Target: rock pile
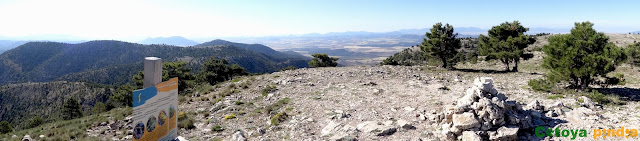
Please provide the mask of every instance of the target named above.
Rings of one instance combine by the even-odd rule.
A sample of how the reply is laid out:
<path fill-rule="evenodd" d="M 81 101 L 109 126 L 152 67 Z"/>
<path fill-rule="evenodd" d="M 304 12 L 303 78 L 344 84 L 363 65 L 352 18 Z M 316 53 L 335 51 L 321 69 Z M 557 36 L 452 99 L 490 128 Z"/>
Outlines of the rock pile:
<path fill-rule="evenodd" d="M 544 107 L 537 101 L 535 101 L 525 107 L 526 111 L 522 108 L 524 107 L 515 101 L 508 101 L 506 96 L 496 90 L 493 86 L 493 79 L 489 77 L 482 77 L 474 79 L 474 86 L 466 91 L 465 95 L 458 99 L 454 106 L 447 107 L 445 111 L 436 115 L 436 119 L 440 124 L 442 128 L 442 134 L 449 140 L 518 140 L 518 133 L 524 134 L 520 130 L 529 130 L 539 126 L 546 126 L 546 117 L 541 116 L 544 111 Z"/>

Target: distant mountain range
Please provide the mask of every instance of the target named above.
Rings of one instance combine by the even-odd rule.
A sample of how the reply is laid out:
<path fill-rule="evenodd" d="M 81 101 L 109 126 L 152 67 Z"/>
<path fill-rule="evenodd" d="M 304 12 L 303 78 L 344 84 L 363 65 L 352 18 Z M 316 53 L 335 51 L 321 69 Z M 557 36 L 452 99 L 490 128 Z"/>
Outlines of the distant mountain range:
<path fill-rule="evenodd" d="M 188 61 L 190 66 L 197 70 L 199 65 L 211 56 L 228 60 L 232 64 L 238 64 L 253 73 L 263 73 L 276 71 L 288 66 L 303 67 L 308 67 L 307 62 L 311 59 L 300 55 L 293 55 L 286 53 L 278 53 L 265 46 L 257 48 L 249 47 L 236 47 L 243 45 L 235 43 L 232 45 L 202 44 L 197 47 L 182 47 L 167 45 L 147 45 L 109 40 L 102 40 L 73 44 L 54 42 L 30 42 L 8 51 L 0 55 L 0 84 L 28 82 L 46 82 L 54 80 L 81 81 L 108 84 L 119 84 L 131 81 L 131 76 L 142 69 L 142 61 L 144 57 L 151 56 L 161 57 L 165 61 Z M 272 53 L 262 53 L 266 51 Z"/>
<path fill-rule="evenodd" d="M 138 42 L 138 43 L 143 44 L 163 44 L 170 45 L 181 46 L 185 47 L 186 46 L 190 46 L 197 45 L 198 43 L 194 41 L 190 40 L 180 36 L 173 36 L 169 37 L 164 37 L 148 38 L 144 40 Z"/>
<path fill-rule="evenodd" d="M 387 35 L 385 36 L 396 35 L 423 35 L 431 29 L 429 28 L 424 28 L 420 29 L 404 29 L 388 32 L 376 32 L 358 31 L 336 32 L 331 32 L 323 34 L 317 33 L 312 33 L 299 35 L 283 36 L 286 37 L 318 37 L 341 36 L 382 36 Z M 474 27 L 454 27 L 454 31 L 462 35 L 475 35 L 486 34 L 489 29 L 485 29 Z M 526 33 L 530 34 L 543 33 L 566 33 L 570 32 L 570 28 L 532 28 Z"/>

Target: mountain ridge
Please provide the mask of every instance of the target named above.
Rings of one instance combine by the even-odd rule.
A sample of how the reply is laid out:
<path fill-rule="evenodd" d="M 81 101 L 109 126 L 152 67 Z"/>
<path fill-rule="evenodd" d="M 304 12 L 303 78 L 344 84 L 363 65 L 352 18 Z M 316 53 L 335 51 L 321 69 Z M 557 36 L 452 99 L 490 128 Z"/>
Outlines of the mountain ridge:
<path fill-rule="evenodd" d="M 145 44 L 163 44 L 170 45 L 181 46 L 185 47 L 188 46 L 192 46 L 197 44 L 199 43 L 192 40 L 190 40 L 181 36 L 171 36 L 169 37 L 162 37 L 148 38 L 144 40 L 138 42 L 136 43 Z"/>
<path fill-rule="evenodd" d="M 162 58 L 166 62 L 177 61 L 183 58 L 193 58 L 188 60 L 191 67 L 198 69 L 197 65 L 212 56 L 221 59 L 227 59 L 230 63 L 239 65 L 246 68 L 249 72 L 256 73 L 272 72 L 288 66 L 303 67 L 307 67 L 308 58 L 294 57 L 271 59 L 272 57 L 265 54 L 230 45 L 222 45 L 203 47 L 182 47 L 167 45 L 147 45 L 111 40 L 98 40 L 75 44 L 52 42 L 30 42 L 8 51 L 0 55 L 0 84 L 16 83 L 23 82 L 45 82 L 55 80 L 65 80 L 69 81 L 90 80 L 92 76 L 85 73 L 78 76 L 67 76 L 70 74 L 75 74 L 103 69 L 110 70 L 105 72 L 100 72 L 100 74 L 106 74 L 108 78 L 114 78 L 114 80 L 128 80 L 125 82 L 110 82 L 107 84 L 117 84 L 129 82 L 128 78 L 138 70 L 142 70 L 142 65 L 138 65 L 135 69 L 127 68 L 127 74 L 116 73 L 118 69 L 112 68 L 118 65 L 124 65 L 142 62 L 143 58 L 149 56 L 154 56 Z"/>

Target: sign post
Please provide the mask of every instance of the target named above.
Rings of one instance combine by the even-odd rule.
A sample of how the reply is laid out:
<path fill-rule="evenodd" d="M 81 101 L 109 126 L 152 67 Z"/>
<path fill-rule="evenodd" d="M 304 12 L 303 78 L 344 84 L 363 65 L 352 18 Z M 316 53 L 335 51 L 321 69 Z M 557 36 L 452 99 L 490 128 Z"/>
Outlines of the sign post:
<path fill-rule="evenodd" d="M 172 78 L 162 83 L 162 59 L 155 57 L 146 57 L 144 63 L 144 88 L 139 90 L 134 91 L 132 97 L 134 129 L 133 130 L 133 141 L 173 141 L 177 136 L 177 123 L 178 89 L 178 78 Z"/>

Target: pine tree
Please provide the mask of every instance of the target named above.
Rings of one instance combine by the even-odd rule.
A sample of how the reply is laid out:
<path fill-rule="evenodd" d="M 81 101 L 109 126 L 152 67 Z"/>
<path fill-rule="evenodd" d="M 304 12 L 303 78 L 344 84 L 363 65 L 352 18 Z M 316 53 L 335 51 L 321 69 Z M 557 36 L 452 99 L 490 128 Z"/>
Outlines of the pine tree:
<path fill-rule="evenodd" d="M 603 33 L 596 32 L 593 28 L 593 23 L 589 22 L 583 22 L 581 23 L 576 23 L 570 34 L 555 35 L 549 38 L 549 44 L 544 46 L 543 50 L 547 56 L 544 59 L 542 66 L 550 71 L 546 75 L 551 82 L 568 81 L 571 88 L 585 89 L 593 82 L 595 77 L 604 76 L 609 72 L 614 71 L 616 66 L 624 61 L 627 58 L 622 49 L 607 41 L 610 39 Z"/>
<path fill-rule="evenodd" d="M 63 116 L 62 114 L 64 120 L 68 120 L 78 118 L 83 116 L 79 102 L 73 98 L 70 98 L 64 103 L 62 111 Z"/>
<path fill-rule="evenodd" d="M 629 62 L 633 69 L 633 66 L 637 66 L 640 67 L 640 43 L 635 43 L 630 45 L 626 48 L 626 52 L 628 56 Z"/>
<path fill-rule="evenodd" d="M 457 37 L 458 33 L 454 33 L 454 29 L 451 25 L 447 24 L 443 26 L 442 23 L 435 23 L 429 32 L 425 33 L 426 38 L 425 38 L 420 46 L 421 49 L 429 55 L 434 56 L 440 59 L 442 63 L 442 67 L 451 69 L 459 60 L 455 57 L 458 55 L 457 49 L 461 49 L 461 41 Z"/>
<path fill-rule="evenodd" d="M 481 55 L 487 56 L 485 60 L 491 60 L 496 59 L 501 61 L 505 65 L 506 71 L 510 71 L 509 65 L 512 61 L 514 65 L 511 71 L 518 72 L 518 65 L 520 58 L 525 57 L 524 50 L 529 44 L 533 44 L 536 40 L 534 38 L 524 34 L 524 33 L 528 31 L 529 29 L 522 26 L 517 20 L 513 22 L 506 22 L 494 27 L 488 31 L 488 36 L 480 35 L 479 38 L 479 50 Z"/>
<path fill-rule="evenodd" d="M 333 57 L 329 57 L 328 54 L 323 54 L 317 53 L 312 55 L 314 57 L 310 62 L 309 60 L 308 64 L 311 68 L 320 67 L 335 67 L 339 64 L 336 61 L 340 58 Z"/>
<path fill-rule="evenodd" d="M 248 74 L 244 68 L 238 65 L 229 65 L 229 63 L 224 59 L 215 59 L 213 56 L 206 61 L 204 63 L 201 70 L 198 74 L 198 76 L 197 80 L 200 82 L 207 82 L 211 84 L 211 85 L 215 85 L 216 83 L 221 82 L 228 80 L 230 80 L 235 76 L 239 76 Z"/>

